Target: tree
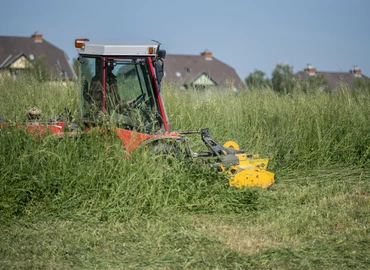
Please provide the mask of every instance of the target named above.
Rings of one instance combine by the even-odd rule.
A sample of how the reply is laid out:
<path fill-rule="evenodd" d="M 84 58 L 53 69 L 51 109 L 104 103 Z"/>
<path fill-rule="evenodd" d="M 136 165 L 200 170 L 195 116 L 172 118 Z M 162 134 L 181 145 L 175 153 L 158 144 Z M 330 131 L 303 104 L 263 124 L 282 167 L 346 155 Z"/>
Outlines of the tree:
<path fill-rule="evenodd" d="M 289 64 L 282 63 L 278 64 L 277 64 L 273 72 L 272 73 L 272 86 L 275 91 L 281 93 L 289 93 L 293 91 L 294 83 L 293 76 L 294 78 L 293 71 L 293 67 L 288 65 Z"/>
<path fill-rule="evenodd" d="M 244 80 L 249 89 L 250 88 L 266 89 L 271 87 L 271 81 L 267 78 L 265 77 L 265 73 L 262 71 L 255 69 L 253 73 L 250 73 L 248 77 Z"/>
<path fill-rule="evenodd" d="M 32 62 L 33 66 L 32 70 L 31 68 L 32 73 L 38 81 L 46 81 L 51 79 L 52 73 L 50 69 L 45 65 L 45 61 L 46 57 L 44 56 L 40 56 Z"/>
<path fill-rule="evenodd" d="M 369 90 L 370 88 L 370 80 L 368 79 L 366 79 L 362 77 L 358 78 L 356 78 L 354 82 L 355 84 L 355 88 L 362 90 Z"/>
<path fill-rule="evenodd" d="M 318 91 L 321 92 L 327 92 L 329 91 L 329 87 L 328 82 L 324 79 L 322 75 L 318 74 L 311 76 L 303 80 L 298 81 L 297 84 L 297 88 L 299 85 L 300 90 L 307 94 L 312 93 L 314 93 Z"/>

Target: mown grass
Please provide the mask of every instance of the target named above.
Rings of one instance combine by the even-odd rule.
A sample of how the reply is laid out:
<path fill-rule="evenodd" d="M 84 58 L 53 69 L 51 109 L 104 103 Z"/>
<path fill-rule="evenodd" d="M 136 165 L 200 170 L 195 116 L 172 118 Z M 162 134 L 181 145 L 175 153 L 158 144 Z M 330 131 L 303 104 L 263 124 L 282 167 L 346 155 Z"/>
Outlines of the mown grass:
<path fill-rule="evenodd" d="M 270 169 L 276 173 L 277 183 L 266 190 L 255 188 L 235 189 L 228 186 L 226 176 L 183 159 L 163 160 L 146 151 L 140 151 L 127 160 L 121 141 L 113 134 L 107 135 L 97 131 L 74 138 L 56 138 L 48 134 L 40 142 L 22 130 L 11 125 L 0 129 L 0 269 L 281 269 L 369 269 L 370 261 L 369 213 L 370 207 L 370 171 L 369 162 L 370 148 L 369 91 L 357 92 L 344 88 L 340 92 L 328 94 L 312 91 L 309 95 L 298 92 L 288 95 L 281 95 L 268 91 L 250 91 L 237 94 L 211 91 L 181 91 L 169 86 L 162 89 L 172 129 L 181 130 L 209 127 L 214 138 L 221 142 L 232 139 L 238 142 L 242 148 L 271 158 Z M 6 80 L 0 82 L 0 115 L 12 120 L 24 121 L 27 108 L 38 105 L 46 119 L 67 108 L 77 117 L 76 85 L 66 87 L 45 85 L 29 79 L 16 81 Z M 193 135 L 190 141 L 195 151 L 203 147 L 199 137 Z"/>

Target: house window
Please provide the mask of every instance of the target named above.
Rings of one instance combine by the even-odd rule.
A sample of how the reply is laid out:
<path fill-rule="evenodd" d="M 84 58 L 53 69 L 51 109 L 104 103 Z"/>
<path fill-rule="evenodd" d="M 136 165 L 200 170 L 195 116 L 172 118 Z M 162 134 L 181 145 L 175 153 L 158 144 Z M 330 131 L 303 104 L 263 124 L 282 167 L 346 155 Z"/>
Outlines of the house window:
<path fill-rule="evenodd" d="M 68 77 L 68 72 L 64 70 L 61 70 L 60 72 L 60 76 L 64 78 L 67 77 Z"/>
<path fill-rule="evenodd" d="M 20 74 L 20 70 L 18 69 L 10 69 L 10 74 L 13 76 L 18 76 Z"/>

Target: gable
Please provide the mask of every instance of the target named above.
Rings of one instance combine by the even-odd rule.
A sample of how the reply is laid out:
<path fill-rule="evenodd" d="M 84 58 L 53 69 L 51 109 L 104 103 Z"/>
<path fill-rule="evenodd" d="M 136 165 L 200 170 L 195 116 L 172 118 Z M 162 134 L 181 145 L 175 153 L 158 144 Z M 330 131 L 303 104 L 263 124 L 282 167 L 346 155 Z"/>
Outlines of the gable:
<path fill-rule="evenodd" d="M 213 80 L 205 73 L 202 74 L 194 80 L 191 84 L 195 86 L 215 86 L 218 84 Z"/>
<path fill-rule="evenodd" d="M 30 64 L 27 58 L 23 55 L 21 55 L 21 56 L 11 63 L 8 67 L 12 69 L 24 69 L 29 67 L 30 65 Z"/>

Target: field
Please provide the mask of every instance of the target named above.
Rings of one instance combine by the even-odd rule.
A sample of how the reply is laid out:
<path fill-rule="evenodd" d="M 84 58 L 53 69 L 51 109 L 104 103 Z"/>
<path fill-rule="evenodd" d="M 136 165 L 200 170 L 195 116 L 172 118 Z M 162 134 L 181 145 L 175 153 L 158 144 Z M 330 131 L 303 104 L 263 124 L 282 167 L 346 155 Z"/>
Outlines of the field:
<path fill-rule="evenodd" d="M 77 138 L 57 138 L 48 135 L 42 140 L 36 140 L 12 124 L 0 130 L 0 269 L 370 269 L 370 90 L 352 91 L 343 86 L 340 91 L 333 93 L 322 93 L 313 89 L 308 94 L 298 90 L 288 95 L 254 89 L 236 94 L 217 91 L 182 91 L 166 85 L 162 90 L 172 129 L 179 130 L 210 128 L 211 134 L 218 141 L 236 140 L 248 152 L 270 157 L 270 170 L 276 173 L 276 183 L 268 189 L 251 188 L 237 189 L 229 187 L 226 176 L 186 160 L 162 160 L 145 151 L 138 152 L 129 159 L 122 158 L 125 153 L 120 141 L 113 135 L 108 136 L 96 131 Z M 35 105 L 42 110 L 44 118 L 48 119 L 67 108 L 77 117 L 77 85 L 44 84 L 29 78 L 25 80 L 0 80 L 0 116 L 15 122 L 24 122 L 27 109 Z M 190 136 L 193 149 L 203 147 L 199 136 Z"/>

